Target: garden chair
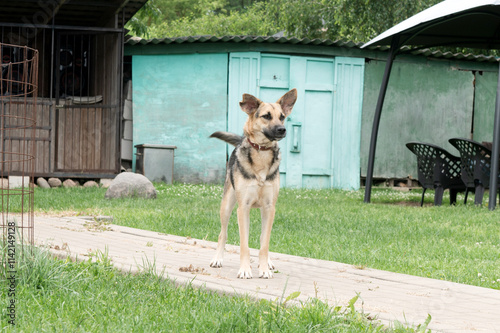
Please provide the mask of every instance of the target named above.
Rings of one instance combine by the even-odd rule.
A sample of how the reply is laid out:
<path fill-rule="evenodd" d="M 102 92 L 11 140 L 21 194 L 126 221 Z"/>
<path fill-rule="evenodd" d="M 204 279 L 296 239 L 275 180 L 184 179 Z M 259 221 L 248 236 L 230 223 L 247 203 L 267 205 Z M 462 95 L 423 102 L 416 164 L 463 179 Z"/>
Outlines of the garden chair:
<path fill-rule="evenodd" d="M 462 138 L 453 138 L 448 141 L 460 152 L 461 161 L 462 180 L 466 186 L 466 191 L 464 203 L 466 203 L 469 190 L 473 189 L 475 196 L 474 204 L 481 206 L 485 190 L 485 189 L 489 187 L 490 178 L 491 156 L 491 150 L 484 145 L 473 140 Z"/>
<path fill-rule="evenodd" d="M 410 142 L 406 144 L 407 148 L 417 156 L 418 176 L 418 181 L 423 188 L 423 192 L 421 202 L 421 206 L 423 206 L 424 196 L 427 189 L 434 189 L 435 193 L 434 198 L 434 205 L 439 206 L 442 204 L 443 194 L 445 189 L 449 189 L 450 193 L 450 204 L 456 204 L 457 193 L 466 189 L 464 184 L 461 179 L 461 173 L 460 158 L 453 155 L 442 148 L 431 144 L 416 142 Z"/>

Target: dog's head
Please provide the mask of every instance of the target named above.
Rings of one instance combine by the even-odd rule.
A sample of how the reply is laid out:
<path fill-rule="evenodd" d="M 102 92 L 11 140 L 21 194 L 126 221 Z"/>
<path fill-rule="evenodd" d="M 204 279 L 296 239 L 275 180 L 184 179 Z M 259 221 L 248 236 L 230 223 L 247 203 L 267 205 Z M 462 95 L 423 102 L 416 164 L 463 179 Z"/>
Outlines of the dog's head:
<path fill-rule="evenodd" d="M 244 129 L 245 135 L 251 137 L 256 140 L 259 144 L 271 141 L 278 141 L 282 139 L 286 136 L 286 129 L 284 125 L 284 121 L 291 113 L 297 98 L 297 89 L 292 89 L 281 97 L 276 103 L 266 103 L 251 95 L 247 94 L 243 94 L 243 99 L 240 103 L 241 109 L 248 114 L 249 118 L 245 124 Z"/>

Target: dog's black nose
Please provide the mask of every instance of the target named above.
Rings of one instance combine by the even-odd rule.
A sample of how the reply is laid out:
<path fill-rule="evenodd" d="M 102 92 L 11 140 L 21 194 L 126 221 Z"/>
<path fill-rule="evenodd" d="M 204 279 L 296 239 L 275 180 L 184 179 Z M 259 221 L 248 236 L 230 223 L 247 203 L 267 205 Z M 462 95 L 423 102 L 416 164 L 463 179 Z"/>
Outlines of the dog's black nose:
<path fill-rule="evenodd" d="M 275 130 L 278 135 L 285 135 L 286 133 L 286 128 L 283 126 L 279 126 L 281 127 L 277 127 Z"/>

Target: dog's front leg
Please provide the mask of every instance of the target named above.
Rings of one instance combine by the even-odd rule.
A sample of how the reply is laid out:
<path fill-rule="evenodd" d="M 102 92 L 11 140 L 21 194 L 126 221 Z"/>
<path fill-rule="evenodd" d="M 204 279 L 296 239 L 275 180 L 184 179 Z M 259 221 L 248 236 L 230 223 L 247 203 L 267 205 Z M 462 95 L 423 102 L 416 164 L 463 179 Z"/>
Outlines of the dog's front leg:
<path fill-rule="evenodd" d="M 237 211 L 240 239 L 240 269 L 238 273 L 238 278 L 245 279 L 249 279 L 253 277 L 251 272 L 250 259 L 250 255 L 248 242 L 249 238 L 250 214 L 250 210 L 251 206 L 247 203 L 239 203 Z"/>
<path fill-rule="evenodd" d="M 224 252 L 228 234 L 228 225 L 231 214 L 236 202 L 236 198 L 234 193 L 234 189 L 230 186 L 226 184 L 223 199 L 221 204 L 220 211 L 221 230 L 218 239 L 218 243 L 216 253 L 211 262 L 209 266 L 216 268 L 222 267 Z"/>
<path fill-rule="evenodd" d="M 261 216 L 262 224 L 261 235 L 260 240 L 261 246 L 259 254 L 259 278 L 273 278 L 273 272 L 274 266 L 269 257 L 269 245 L 272 227 L 273 225 L 275 213 L 275 205 L 267 205 L 261 208 Z"/>

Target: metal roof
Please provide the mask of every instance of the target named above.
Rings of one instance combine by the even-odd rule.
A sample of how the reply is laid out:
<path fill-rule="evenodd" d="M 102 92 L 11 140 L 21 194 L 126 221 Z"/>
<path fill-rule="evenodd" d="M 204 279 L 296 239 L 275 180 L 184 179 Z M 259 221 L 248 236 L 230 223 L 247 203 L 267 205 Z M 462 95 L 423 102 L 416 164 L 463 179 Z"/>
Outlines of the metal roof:
<path fill-rule="evenodd" d="M 355 43 L 351 41 L 341 41 L 343 40 L 334 41 L 327 39 L 316 39 L 288 37 L 260 36 L 227 36 L 219 37 L 207 35 L 202 36 L 172 37 L 146 39 L 128 36 L 125 44 L 130 46 L 139 45 L 175 45 L 179 44 L 200 43 L 263 43 L 286 44 L 297 45 L 320 46 L 327 46 L 343 48 L 357 49 L 361 50 L 363 43 Z M 429 49 L 412 50 L 408 47 L 403 47 L 401 52 L 416 55 L 437 58 L 474 61 L 483 62 L 498 62 L 500 58 L 493 56 L 480 55 L 457 53 L 437 51 Z M 390 48 L 387 46 L 369 46 L 364 49 L 371 50 L 385 51 Z"/>
<path fill-rule="evenodd" d="M 53 0 L 49 1 L 31 0 L 0 0 L 0 24 L 22 24 L 34 26 L 37 25 L 49 25 L 53 24 L 67 26 L 98 27 L 108 27 L 115 14 L 119 14 L 119 20 L 118 25 L 121 26 L 122 19 L 126 23 L 148 0 Z"/>
<path fill-rule="evenodd" d="M 500 49 L 499 27 L 500 17 L 500 0 L 445 0 L 407 19 L 391 28 L 365 44 L 366 46 L 373 45 L 391 45 L 394 36 L 398 35 L 400 45 L 414 45 L 428 47 L 456 46 L 485 49 Z"/>

